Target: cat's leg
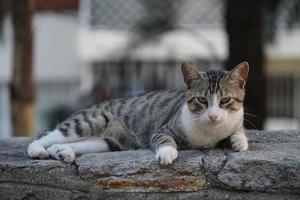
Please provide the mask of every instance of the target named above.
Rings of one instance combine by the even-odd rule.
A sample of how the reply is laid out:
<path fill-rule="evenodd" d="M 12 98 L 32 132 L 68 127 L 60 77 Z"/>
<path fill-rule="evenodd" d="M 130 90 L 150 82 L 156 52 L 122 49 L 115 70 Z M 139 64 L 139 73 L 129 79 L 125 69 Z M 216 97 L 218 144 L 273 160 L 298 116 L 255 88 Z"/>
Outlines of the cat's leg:
<path fill-rule="evenodd" d="M 174 160 L 178 157 L 177 145 L 174 139 L 168 130 L 167 130 L 163 128 L 156 132 L 151 135 L 150 141 L 150 145 L 154 150 L 155 148 L 156 155 L 156 159 L 161 163 L 159 164 L 165 165 L 172 164 Z"/>
<path fill-rule="evenodd" d="M 102 136 L 109 146 L 112 151 L 135 149 L 140 148 L 140 145 L 138 140 L 136 136 L 125 124 L 121 119 L 117 118 L 112 118 L 107 125 L 107 127 Z"/>
<path fill-rule="evenodd" d="M 109 145 L 107 143 L 104 139 L 98 138 L 89 138 L 89 139 L 78 141 L 79 142 L 60 144 L 54 144 L 48 148 L 47 149 L 47 150 L 52 158 L 66 162 L 72 162 L 75 160 L 75 156 L 79 154 L 93 153 L 104 152 L 110 151 Z"/>
<path fill-rule="evenodd" d="M 47 149 L 51 157 L 56 158 L 54 159 L 61 160 L 67 162 L 73 162 L 76 154 L 96 153 L 101 152 L 114 151 L 118 151 L 131 149 L 135 149 L 139 147 L 138 141 L 134 134 L 130 131 L 120 119 L 115 118 L 110 120 L 104 132 L 102 133 L 100 138 L 92 138 L 84 139 L 80 141 L 72 143 L 58 144 L 54 144 Z"/>
<path fill-rule="evenodd" d="M 32 158 L 38 158 L 43 159 L 49 157 L 49 152 L 45 149 L 54 144 L 60 144 L 74 142 L 79 140 L 83 137 L 90 136 L 93 134 L 97 134 L 104 131 L 109 121 L 109 117 L 106 113 L 100 112 L 95 111 L 95 112 L 88 111 L 83 111 L 70 117 L 71 118 L 59 124 L 57 128 L 49 133 L 43 137 L 32 142 L 28 147 L 27 151 L 28 155 Z"/>
<path fill-rule="evenodd" d="M 245 151 L 248 149 L 248 144 L 247 137 L 246 137 L 244 129 L 241 129 L 237 131 L 232 135 L 230 137 L 230 141 L 232 145 L 233 150 L 240 152 Z"/>
<path fill-rule="evenodd" d="M 57 129 L 56 129 L 53 131 L 49 132 L 46 136 L 42 137 L 39 139 L 32 142 L 28 147 L 27 152 L 30 157 L 33 158 L 45 159 L 45 158 L 49 157 L 49 154 L 46 148 L 54 144 L 58 144 L 62 143 L 71 142 L 75 141 L 79 139 L 79 136 L 78 136 L 74 134 L 67 136 L 65 136 L 62 132 Z"/>

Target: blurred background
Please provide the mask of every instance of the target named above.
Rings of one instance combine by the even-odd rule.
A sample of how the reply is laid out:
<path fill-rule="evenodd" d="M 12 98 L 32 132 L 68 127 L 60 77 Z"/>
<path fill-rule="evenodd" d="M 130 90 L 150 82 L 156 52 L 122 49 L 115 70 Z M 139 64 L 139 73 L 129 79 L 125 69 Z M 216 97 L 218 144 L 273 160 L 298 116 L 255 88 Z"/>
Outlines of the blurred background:
<path fill-rule="evenodd" d="M 252 129 L 300 129 L 300 1 L 296 0 L 166 0 L 24 0 L 0 0 L 0 138 L 15 136 L 34 136 L 41 129 L 52 129 L 69 114 L 79 109 L 100 101 L 117 97 L 134 95 L 157 89 L 184 87 L 179 67 L 181 62 L 188 62 L 204 69 L 231 69 L 242 61 L 248 61 L 250 65 L 250 73 L 247 85 L 245 127 Z"/>

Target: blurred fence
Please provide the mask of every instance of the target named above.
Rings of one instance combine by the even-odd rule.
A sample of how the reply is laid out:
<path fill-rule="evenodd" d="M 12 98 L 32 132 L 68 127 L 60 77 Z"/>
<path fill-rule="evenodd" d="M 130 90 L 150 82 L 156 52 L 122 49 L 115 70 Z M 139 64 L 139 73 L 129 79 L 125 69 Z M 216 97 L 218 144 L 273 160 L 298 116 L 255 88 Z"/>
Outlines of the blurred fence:
<path fill-rule="evenodd" d="M 296 118 L 300 119 L 300 108 L 299 104 L 300 100 L 300 74 L 286 73 L 276 74 L 268 74 L 267 83 L 267 109 L 269 117 L 280 118 Z"/>
<path fill-rule="evenodd" d="M 162 61 L 154 60 L 149 61 L 139 60 L 128 60 L 116 61 L 116 60 L 108 62 L 95 62 L 93 65 L 93 76 L 95 77 L 93 85 L 94 85 L 93 92 L 94 101 L 98 102 L 102 100 L 125 96 L 129 96 L 160 89 L 180 88 L 184 86 L 184 84 L 181 73 L 180 68 L 181 61 L 171 60 Z M 219 63 L 202 60 L 196 60 L 193 62 L 189 62 L 197 66 L 204 68 L 221 68 L 222 63 Z"/>
<path fill-rule="evenodd" d="M 87 36 L 93 38 L 94 44 L 98 43 L 98 48 L 93 48 L 93 45 L 87 45 L 86 52 L 90 52 L 93 49 L 101 51 L 98 56 L 92 56 L 92 59 L 88 60 L 88 65 L 92 64 L 92 77 L 94 78 L 93 89 L 93 95 L 96 102 L 100 100 L 127 95 L 132 95 L 157 89 L 169 88 L 182 86 L 182 82 L 180 74 L 180 63 L 185 60 L 198 66 L 207 67 L 221 67 L 226 51 L 225 37 L 222 31 L 224 28 L 224 18 L 225 0 L 150 0 L 116 0 L 112 1 L 108 0 L 83 0 L 81 4 L 79 13 L 81 29 L 95 33 Z M 87 44 L 92 43 L 88 40 Z M 125 36 L 121 34 L 125 32 Z"/>
<path fill-rule="evenodd" d="M 140 31 L 148 27 L 161 29 L 166 28 L 172 29 L 173 28 L 192 28 L 202 26 L 208 27 L 217 26 L 223 26 L 224 22 L 224 0 L 162 0 L 113 0 L 83 0 L 81 3 L 81 21 L 87 26 L 93 29 L 112 29 L 136 31 Z"/>
<path fill-rule="evenodd" d="M 193 29 L 196 27 L 222 27 L 225 23 L 224 15 L 226 7 L 226 0 L 150 0 L 93 0 L 82 0 L 80 7 L 80 18 L 83 25 L 91 29 L 113 29 L 122 30 L 139 31 L 144 28 L 151 27 L 163 29 L 167 26 L 170 28 L 182 28 Z M 271 29 L 273 29 L 273 33 L 278 27 L 286 26 L 284 27 L 300 26 L 299 16 L 300 2 L 297 0 L 283 0 L 279 1 L 266 1 L 264 5 L 264 20 L 267 33 Z"/>

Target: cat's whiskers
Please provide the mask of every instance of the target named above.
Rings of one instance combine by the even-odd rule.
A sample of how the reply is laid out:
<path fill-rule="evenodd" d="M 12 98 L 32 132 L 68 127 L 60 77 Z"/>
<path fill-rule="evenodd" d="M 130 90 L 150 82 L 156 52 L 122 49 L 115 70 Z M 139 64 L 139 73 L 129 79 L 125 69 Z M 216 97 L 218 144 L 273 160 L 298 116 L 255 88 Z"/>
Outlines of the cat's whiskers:
<path fill-rule="evenodd" d="M 190 120 L 192 122 L 197 121 L 203 119 L 199 117 L 200 118 L 194 118 Z"/>
<path fill-rule="evenodd" d="M 244 112 L 245 116 L 256 118 L 259 118 L 257 115 L 246 112 Z"/>
<path fill-rule="evenodd" d="M 260 117 L 256 115 L 249 112 L 244 111 L 244 121 L 254 128 L 254 129 L 258 130 L 258 128 L 249 120 L 252 118 L 260 119 Z M 246 108 L 244 109 L 247 110 L 251 111 L 250 109 Z"/>
<path fill-rule="evenodd" d="M 258 130 L 258 128 L 251 122 L 246 118 L 244 118 L 244 121 L 248 123 L 250 125 L 255 129 Z"/>

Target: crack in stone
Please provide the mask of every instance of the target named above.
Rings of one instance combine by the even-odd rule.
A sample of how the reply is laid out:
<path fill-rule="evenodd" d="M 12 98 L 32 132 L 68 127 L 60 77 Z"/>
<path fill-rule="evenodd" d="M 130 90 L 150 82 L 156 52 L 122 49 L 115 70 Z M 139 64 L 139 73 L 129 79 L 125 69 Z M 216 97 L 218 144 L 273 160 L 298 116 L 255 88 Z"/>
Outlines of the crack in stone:
<path fill-rule="evenodd" d="M 219 160 L 223 162 L 221 164 L 218 168 L 216 172 L 214 170 L 210 169 L 210 166 L 208 165 L 211 160 L 207 159 L 214 156 L 209 154 L 209 153 L 215 150 L 205 150 L 201 152 L 203 152 L 204 156 L 202 159 L 204 174 L 206 178 L 207 182 L 204 187 L 205 189 L 210 188 L 225 188 L 230 189 L 232 188 L 228 185 L 219 180 L 218 177 L 219 173 L 221 173 L 228 162 L 231 156 L 230 155 L 227 151 L 222 151 L 222 155 L 224 155 L 225 159 L 221 159 L 224 157 L 220 156 Z"/>
<path fill-rule="evenodd" d="M 225 158 L 225 160 L 224 160 L 222 165 L 220 169 L 216 174 L 216 176 L 220 175 L 218 174 L 221 173 L 228 162 L 229 161 L 229 157 L 232 157 L 227 153 L 229 152 L 224 152 Z"/>

